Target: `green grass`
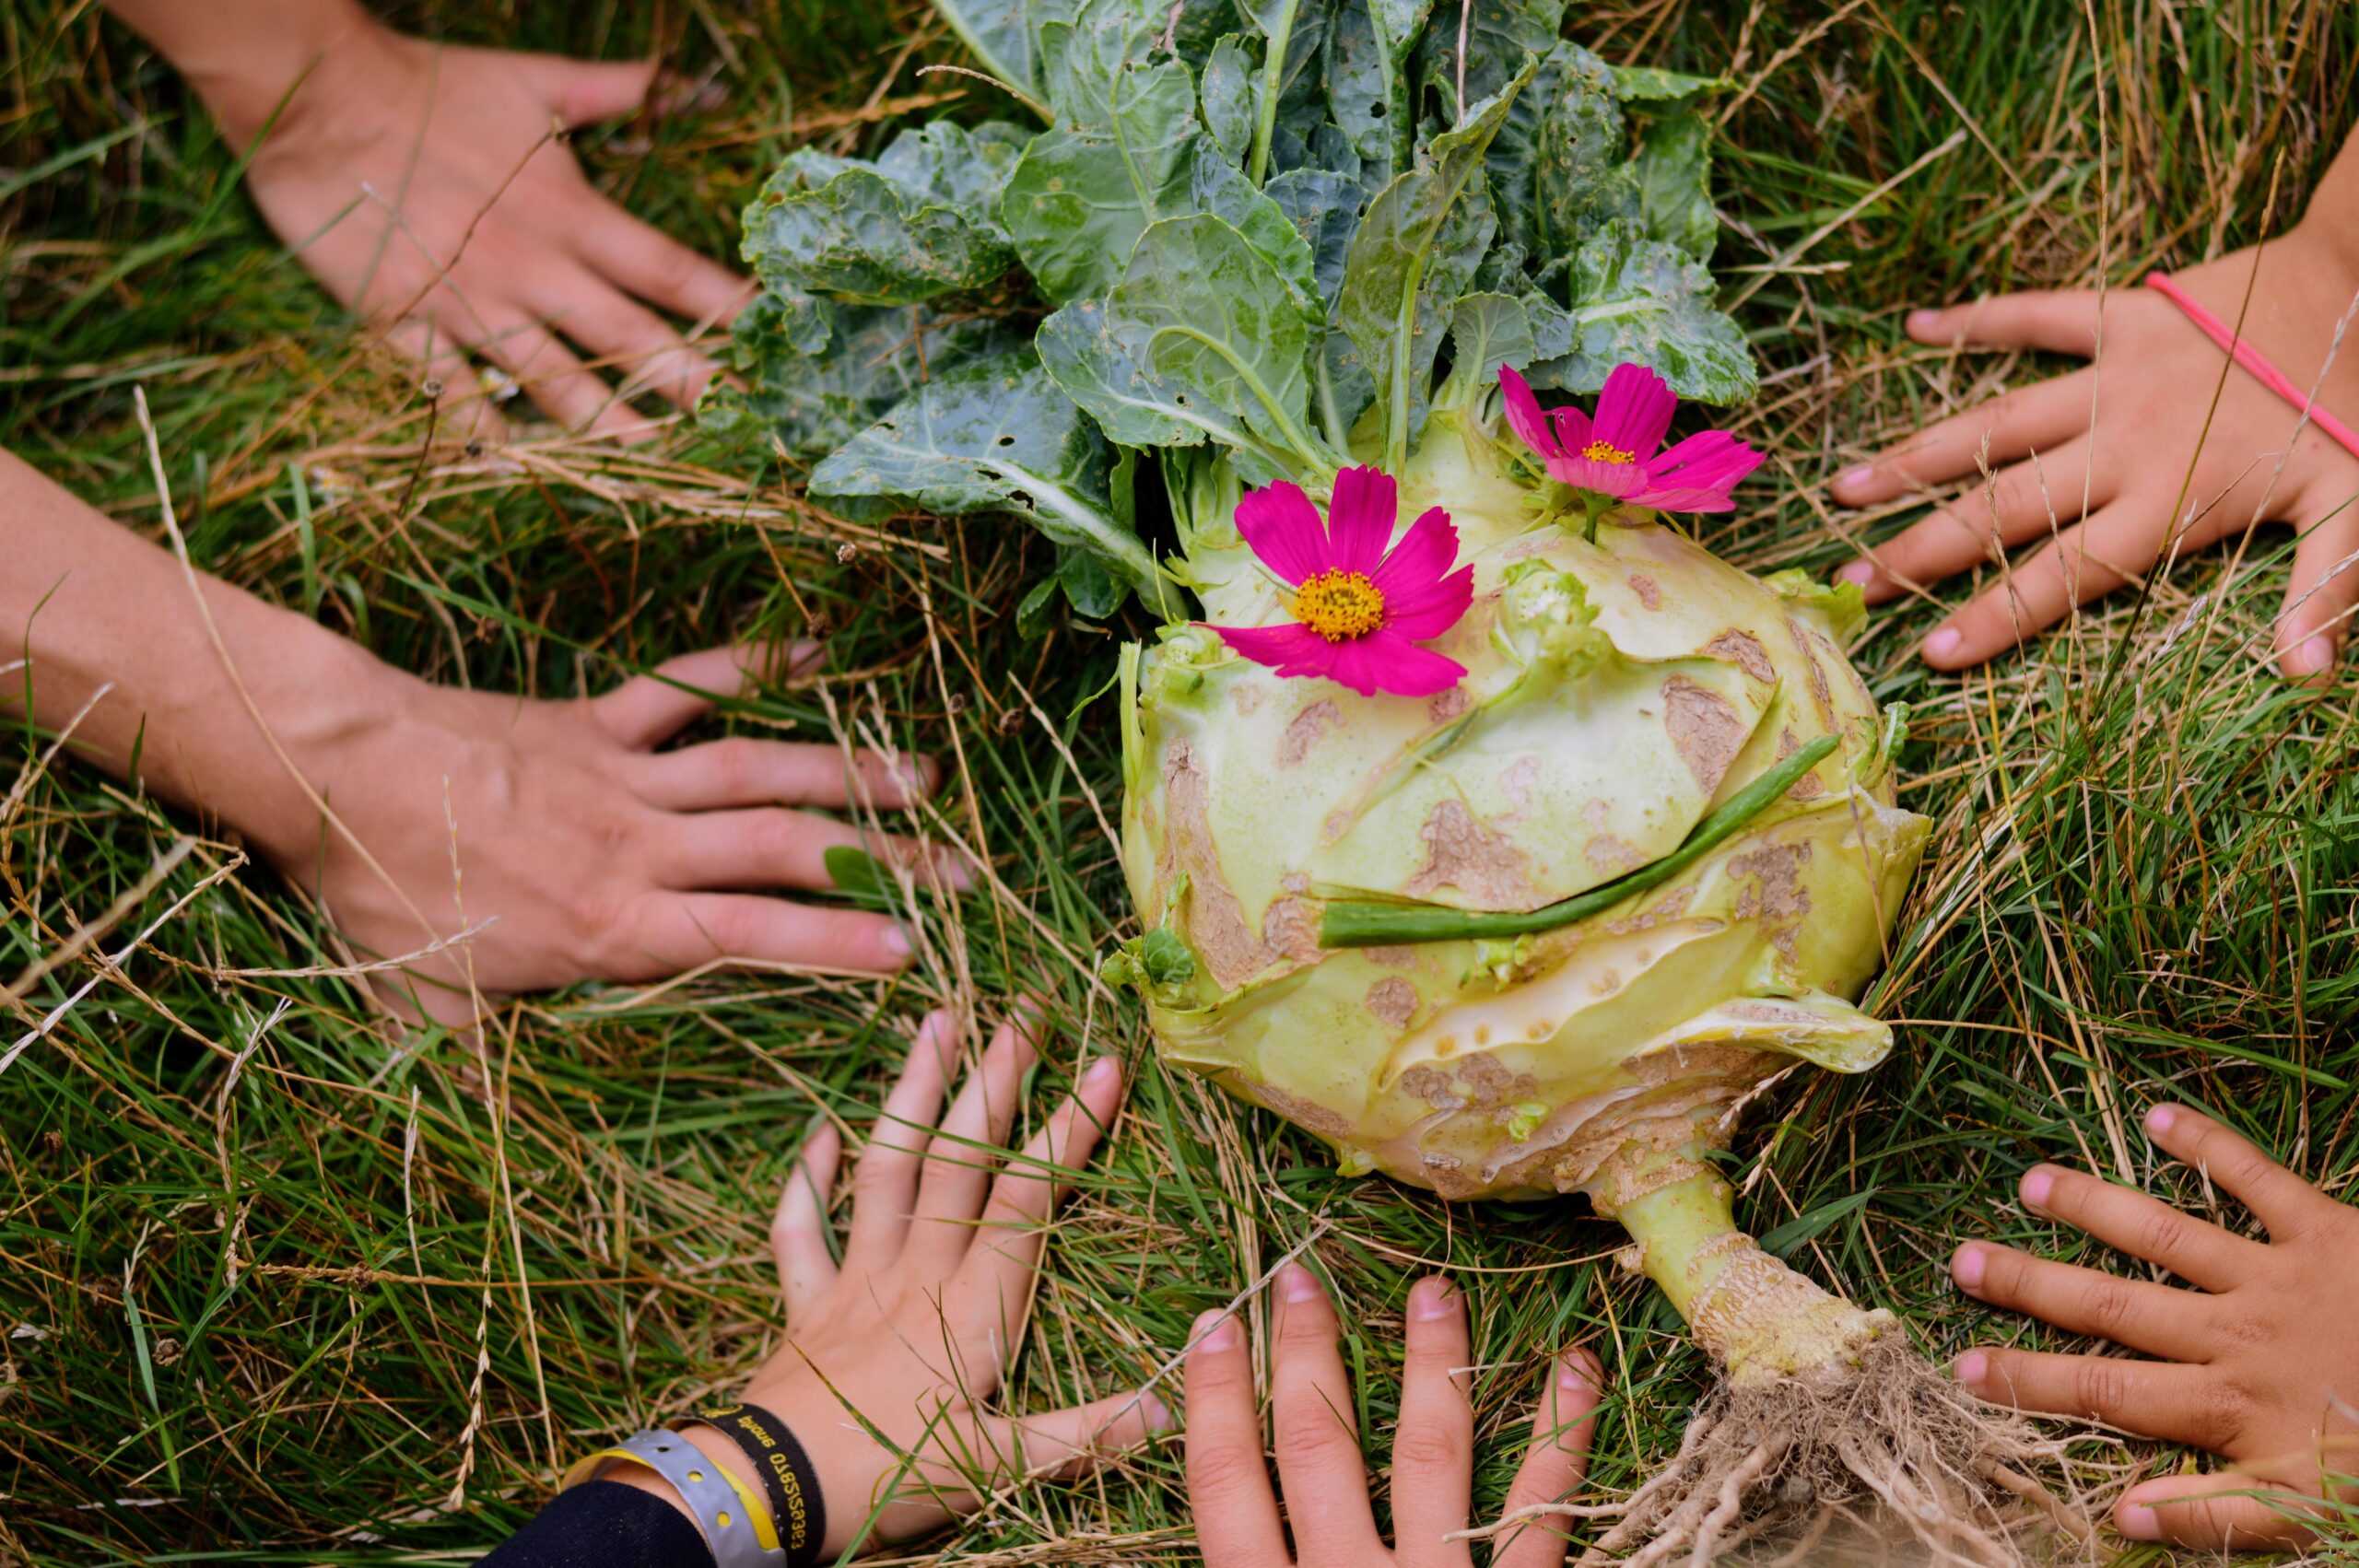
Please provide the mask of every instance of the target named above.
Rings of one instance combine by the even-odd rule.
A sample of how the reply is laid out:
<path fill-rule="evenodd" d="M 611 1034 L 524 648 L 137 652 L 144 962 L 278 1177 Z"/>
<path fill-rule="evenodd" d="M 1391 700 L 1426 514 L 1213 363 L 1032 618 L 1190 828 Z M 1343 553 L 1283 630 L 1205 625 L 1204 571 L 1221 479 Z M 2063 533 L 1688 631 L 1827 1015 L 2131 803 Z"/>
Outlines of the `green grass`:
<path fill-rule="evenodd" d="M 334 967 L 314 909 L 252 866 L 219 877 L 117 970 L 76 958 L 11 1004 L 0 1047 L 88 980 L 94 990 L 0 1084 L 0 1562 L 464 1562 L 524 1515 L 592 1440 L 683 1409 L 757 1360 L 777 1316 L 762 1240 L 771 1193 L 816 1108 L 863 1123 L 903 1017 L 1045 986 L 1065 1003 L 1051 1062 L 1147 1047 L 1134 1012 L 1093 998 L 1075 963 L 1124 935 L 1128 910 L 1097 815 L 1117 777 L 1102 688 L 1121 630 L 1069 626 L 1027 644 L 1009 614 L 1046 554 L 1006 524 L 910 521 L 841 559 L 828 530 L 734 521 L 778 480 L 682 434 L 662 488 L 698 506 L 591 482 L 611 461 L 582 448 L 539 484 L 428 469 L 397 453 L 417 396 L 398 369 L 372 362 L 235 189 L 235 161 L 169 74 L 86 6 L 0 1 L 0 439 L 136 528 L 157 524 L 129 404 L 146 387 L 198 558 L 433 677 L 560 694 L 752 626 L 827 629 L 847 676 L 759 702 L 755 718 L 824 735 L 830 714 L 958 760 L 947 820 L 993 856 L 1013 895 L 929 924 L 930 961 L 894 985 L 714 979 L 653 995 L 589 991 L 516 1005 L 485 1041 L 389 1034 L 347 979 L 244 973 Z M 1964 1236 L 2072 1248 L 2013 1201 L 2013 1178 L 2036 1159 L 2071 1159 L 2201 1201 L 2142 1142 L 2137 1117 L 2161 1097 L 2197 1097 L 2340 1194 L 2359 1176 L 2357 686 L 2289 692 L 2257 664 L 2282 575 L 2282 532 L 2236 560 L 2217 551 L 1989 671 L 1934 679 L 1908 653 L 1929 606 L 1882 616 L 1858 657 L 1878 696 L 1918 705 L 1908 801 L 1940 824 L 1875 1004 L 1900 1025 L 1894 1059 L 1863 1080 L 1802 1082 L 1745 1142 L 1749 1218 L 1814 1273 L 1908 1315 L 1932 1354 L 2037 1333 L 1954 1295 L 1942 1262 Z M 2039 366 L 1907 347 L 1898 313 L 1988 287 L 2070 284 L 2242 244 L 2285 222 L 2358 110 L 2359 21 L 2348 7 L 1877 0 L 1839 9 L 1732 3 L 1575 8 L 1574 30 L 1612 57 L 1729 73 L 1745 87 L 1720 156 L 1725 268 L 1785 260 L 1742 311 L 1774 374 L 1743 432 L 1773 453 L 1760 504 L 1707 539 L 1748 567 L 1835 564 L 1814 486 L 1848 455 Z M 1381 1180 L 1340 1178 L 1315 1143 L 1148 1064 L 1116 1138 L 1055 1235 L 1015 1404 L 1112 1393 L 1165 1362 L 1199 1309 L 1225 1301 L 1305 1236 L 1343 1294 L 1372 1442 L 1386 1434 L 1403 1293 L 1426 1268 L 1470 1271 L 1485 1433 L 1513 1432 L 1549 1351 L 1598 1341 L 1616 1377 L 1596 1473 L 1622 1485 L 1666 1453 L 1708 1371 L 1646 1288 L 1612 1267 L 1616 1233 L 1570 1204 L 1457 1210 Z M 418 0 L 396 19 L 445 37 L 613 54 L 651 48 L 731 92 L 714 117 L 583 138 L 593 171 L 640 212 L 718 254 L 794 122 L 916 88 L 915 64 L 957 57 L 937 35 L 900 60 L 920 12 L 769 0 L 475 6 Z M 0 825 L 0 980 L 12 978 L 120 897 L 194 824 L 78 766 L 35 769 Z M 1191 1561 L 1175 1445 L 1095 1480 L 1035 1485 L 917 1556 L 1006 1562 Z M 204 839 L 103 944 L 108 951 L 234 860 L 232 846 Z M 13 727 L 0 778 L 34 766 L 44 738 Z M 1964 128 L 1964 143 L 1880 198 L 1869 193 Z M 1515 1455 L 1503 1435 L 1484 1471 L 1494 1500 Z"/>

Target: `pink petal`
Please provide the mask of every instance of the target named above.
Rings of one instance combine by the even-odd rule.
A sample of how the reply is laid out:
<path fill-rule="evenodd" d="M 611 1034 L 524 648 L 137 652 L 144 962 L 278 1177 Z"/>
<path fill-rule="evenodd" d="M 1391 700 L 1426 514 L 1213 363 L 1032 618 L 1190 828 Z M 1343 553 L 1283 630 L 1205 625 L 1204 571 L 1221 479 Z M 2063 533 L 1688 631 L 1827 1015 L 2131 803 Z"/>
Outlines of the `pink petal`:
<path fill-rule="evenodd" d="M 1454 685 L 1466 675 L 1464 667 L 1443 656 L 1420 648 L 1387 628 L 1362 638 L 1338 645 L 1329 677 L 1367 696 L 1381 691 L 1410 696 L 1427 696 Z"/>
<path fill-rule="evenodd" d="M 1567 404 L 1552 411 L 1550 415 L 1558 445 L 1557 456 L 1577 457 L 1591 441 L 1591 423 L 1587 414 L 1575 405 Z"/>
<path fill-rule="evenodd" d="M 1259 559 L 1290 585 L 1297 585 L 1327 567 L 1327 539 L 1315 506 L 1297 485 L 1281 481 L 1243 494 L 1233 516 L 1240 534 Z"/>
<path fill-rule="evenodd" d="M 1508 421 L 1515 432 L 1532 451 L 1544 457 L 1559 455 L 1560 448 L 1549 430 L 1545 417 L 1528 382 L 1513 368 L 1502 365 L 1499 370 L 1499 380 L 1504 398 Z"/>
<path fill-rule="evenodd" d="M 1348 644 L 1331 644 L 1311 629 L 1297 623 L 1266 627 L 1212 627 L 1226 644 L 1248 659 L 1273 669 L 1283 676 L 1323 675 L 1333 662 L 1336 649 Z"/>
<path fill-rule="evenodd" d="M 1650 477 L 1658 481 L 1691 484 L 1733 484 L 1754 471 L 1765 459 L 1759 453 L 1724 431 L 1713 430 L 1700 433 L 1682 440 L 1647 464 Z"/>
<path fill-rule="evenodd" d="M 1327 565 L 1335 569 L 1374 575 L 1382 562 L 1398 514 L 1397 486 L 1391 476 L 1373 467 L 1360 466 L 1343 469 L 1337 475 L 1329 509 Z"/>
<path fill-rule="evenodd" d="M 1440 636 L 1457 625 L 1472 604 L 1474 569 L 1471 564 L 1438 580 L 1396 597 L 1388 595 L 1384 630 L 1412 640 L 1423 640 Z"/>
<path fill-rule="evenodd" d="M 1389 608 L 1397 597 L 1431 585 L 1449 570 L 1456 559 L 1459 544 L 1458 533 L 1446 510 L 1437 506 L 1420 516 L 1390 552 L 1372 577 L 1373 584 L 1384 594 Z"/>
<path fill-rule="evenodd" d="M 1590 490 L 1616 498 L 1625 497 L 1646 482 L 1646 470 L 1637 463 L 1609 463 L 1574 456 L 1551 460 L 1547 466 L 1551 477 L 1578 488 Z"/>
<path fill-rule="evenodd" d="M 1594 424 L 1595 438 L 1618 450 L 1628 451 L 1642 463 L 1655 455 L 1677 409 L 1677 398 L 1659 375 L 1645 367 L 1626 362 L 1616 366 L 1608 377 L 1599 398 Z"/>

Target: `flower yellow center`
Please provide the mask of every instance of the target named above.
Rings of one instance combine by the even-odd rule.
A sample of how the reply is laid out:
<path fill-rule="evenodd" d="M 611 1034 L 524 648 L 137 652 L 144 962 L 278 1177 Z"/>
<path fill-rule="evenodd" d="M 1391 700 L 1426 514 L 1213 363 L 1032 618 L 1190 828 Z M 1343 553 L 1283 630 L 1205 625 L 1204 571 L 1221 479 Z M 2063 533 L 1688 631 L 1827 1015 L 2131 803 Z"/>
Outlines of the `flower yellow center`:
<path fill-rule="evenodd" d="M 1305 579 L 1295 592 L 1292 609 L 1296 619 L 1332 643 L 1357 638 L 1379 629 L 1385 620 L 1384 595 L 1364 572 L 1328 569 Z"/>
<path fill-rule="evenodd" d="M 1635 454 L 1631 451 L 1614 448 L 1601 439 L 1589 444 L 1580 454 L 1585 460 L 1625 466 L 1635 462 Z"/>

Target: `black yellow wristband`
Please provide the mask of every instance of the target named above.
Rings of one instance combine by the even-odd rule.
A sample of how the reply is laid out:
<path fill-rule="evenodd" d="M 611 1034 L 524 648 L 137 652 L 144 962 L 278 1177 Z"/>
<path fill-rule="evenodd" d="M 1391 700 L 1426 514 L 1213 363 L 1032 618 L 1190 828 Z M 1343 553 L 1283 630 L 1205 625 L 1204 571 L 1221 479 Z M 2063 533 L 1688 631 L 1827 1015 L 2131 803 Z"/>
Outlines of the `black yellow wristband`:
<path fill-rule="evenodd" d="M 775 1526 L 778 1541 L 786 1553 L 787 1568 L 816 1568 L 824 1562 L 822 1548 L 826 1534 L 825 1507 L 817 1479 L 804 1448 L 783 1422 L 763 1408 L 741 1403 L 697 1413 L 688 1420 L 711 1428 L 736 1445 L 760 1474 Z"/>

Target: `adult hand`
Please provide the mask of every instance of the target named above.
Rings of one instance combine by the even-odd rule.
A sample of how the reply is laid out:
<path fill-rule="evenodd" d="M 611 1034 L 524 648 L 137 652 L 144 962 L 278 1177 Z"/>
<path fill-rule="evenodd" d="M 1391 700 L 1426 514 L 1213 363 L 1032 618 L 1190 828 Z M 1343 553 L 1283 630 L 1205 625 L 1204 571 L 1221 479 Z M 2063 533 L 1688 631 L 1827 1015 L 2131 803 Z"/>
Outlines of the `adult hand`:
<path fill-rule="evenodd" d="M 2035 1411 L 2083 1418 L 2226 1456 L 2230 1470 L 2148 1480 L 2126 1492 L 2114 1519 L 2123 1536 L 2201 1549 L 2293 1548 L 2310 1539 L 2303 1500 L 2325 1497 L 2330 1477 L 2359 1475 L 2359 1337 L 2353 1334 L 2353 1302 L 2359 1299 L 2359 1211 L 2310 1186 L 2212 1118 L 2187 1106 L 2160 1106 L 2145 1117 L 2150 1137 L 2243 1203 L 2271 1234 L 2267 1244 L 2238 1235 L 2091 1175 L 2045 1164 L 2026 1173 L 2020 1188 L 2026 1206 L 2187 1281 L 2194 1290 L 2114 1276 L 1977 1241 L 1958 1248 L 1951 1268 L 1957 1285 L 1978 1299 L 2159 1358 L 2148 1361 L 1988 1348 L 1970 1351 L 1955 1363 L 1959 1381 L 1983 1398 Z"/>
<path fill-rule="evenodd" d="M 515 379 L 553 418 L 593 434 L 629 437 L 651 428 L 624 399 L 645 389 L 688 408 L 718 369 L 662 311 L 702 328 L 725 323 L 750 292 L 743 279 L 631 216 L 592 188 L 563 140 L 563 131 L 638 111 L 656 73 L 652 61 L 600 64 L 506 51 L 450 47 L 399 35 L 356 12 L 295 82 L 212 80 L 208 100 L 240 146 L 267 131 L 247 170 L 250 188 L 267 222 L 336 298 L 378 323 L 443 387 L 444 425 L 496 435 L 499 427 L 467 357 L 475 353 Z M 593 365 L 613 369 L 619 383 L 611 386 Z"/>
<path fill-rule="evenodd" d="M 1391 1472 L 1396 1542 L 1388 1549 L 1377 1529 L 1354 1412 L 1355 1395 L 1337 1346 L 1338 1323 L 1324 1289 L 1309 1269 L 1292 1263 L 1281 1271 L 1272 1379 L 1277 1469 L 1293 1532 L 1293 1552 L 1266 1469 L 1248 1335 L 1237 1317 L 1215 1311 L 1197 1321 L 1187 1369 L 1187 1483 L 1206 1568 L 1472 1568 L 1471 1544 L 1449 1537 L 1468 1527 L 1475 1422 L 1467 1391 L 1469 1337 L 1462 1295 L 1438 1276 L 1418 1281 L 1409 1297 L 1403 1391 Z M 1584 1351 L 1560 1357 L 1533 1418 L 1532 1445 L 1508 1494 L 1505 1515 L 1565 1498 L 1584 1480 L 1600 1379 L 1598 1363 Z M 1559 1568 L 1568 1536 L 1544 1515 L 1495 1538 L 1491 1568 Z"/>
<path fill-rule="evenodd" d="M 830 1252 L 827 1211 L 842 1151 L 839 1133 L 828 1124 L 813 1132 L 778 1207 L 771 1235 L 788 1319 L 781 1342 L 742 1392 L 744 1402 L 769 1410 L 793 1429 L 814 1465 L 827 1507 L 827 1561 L 853 1546 L 914 1537 L 977 1506 L 981 1490 L 1019 1475 L 1072 1472 L 1107 1453 L 1133 1446 L 1170 1423 L 1165 1406 L 1143 1390 L 1023 1419 L 991 1414 L 986 1408 L 1023 1341 L 1048 1222 L 1114 1118 L 1125 1087 L 1118 1060 L 1102 1057 L 1082 1072 L 1076 1090 L 1003 1169 L 999 1159 L 1015 1117 L 1023 1075 L 1036 1058 L 1036 1021 L 1023 1014 L 998 1030 L 945 1117 L 940 1112 L 960 1032 L 948 1013 L 926 1018 L 853 1172 L 854 1204 L 839 1265 Z M 694 1428 L 687 1434 L 758 1492 L 760 1480 L 733 1445 Z M 670 1490 L 642 1470 L 610 1475 L 666 1495 Z"/>
<path fill-rule="evenodd" d="M 2299 537 L 2274 636 L 2277 662 L 2288 676 L 2312 677 L 2331 668 L 2359 600 L 2359 459 L 2306 424 L 2296 436 L 2297 411 L 2236 365 L 2160 293 L 2128 286 L 2106 292 L 2016 293 L 1908 316 L 1906 330 L 1919 344 L 2098 356 L 2100 363 L 2012 392 L 1931 425 L 1835 480 L 1831 491 L 1844 505 L 1872 507 L 1969 478 L 1967 490 L 1837 575 L 1862 585 L 1871 603 L 1892 599 L 1982 564 L 2000 566 L 1997 577 L 1923 639 L 1921 656 L 1943 670 L 1977 665 L 2063 618 L 2076 606 L 2147 575 L 2162 562 L 2271 521 L 2291 524 Z M 2359 296 L 2352 240 L 2329 232 L 2323 196 L 2304 225 L 2255 255 L 2247 250 L 2175 275 L 2184 289 L 2264 353 L 2300 387 L 2318 375 L 2335 326 Z M 2347 343 L 2327 368 L 2315 405 L 2359 424 L 2359 343 Z M 2006 550 L 2037 543 L 2038 549 L 2008 563 Z"/>
<path fill-rule="evenodd" d="M 910 839 L 887 839 L 795 807 L 907 806 L 933 787 L 933 765 L 863 753 L 851 766 L 837 747 L 738 737 L 660 752 L 653 748 L 746 685 L 748 649 L 722 648 L 686 656 L 587 702 L 532 701 L 426 684 L 348 650 L 359 671 L 320 680 L 334 696 L 280 723 L 280 743 L 350 835 L 285 802 L 283 768 L 255 758 L 256 788 L 217 778 L 212 799 L 253 802 L 255 810 L 221 807 L 287 875 L 315 888 L 335 926 L 370 955 L 397 956 L 488 920 L 465 944 L 422 958 L 391 978 L 398 1000 L 451 1022 L 473 1016 L 475 994 L 518 993 L 592 978 L 642 982 L 725 959 L 886 973 L 908 963 L 911 945 L 888 916 L 757 896 L 769 889 L 827 890 L 827 849 L 855 846 L 966 888 L 964 867 Z M 805 644 L 792 657 L 806 669 L 821 651 Z"/>

